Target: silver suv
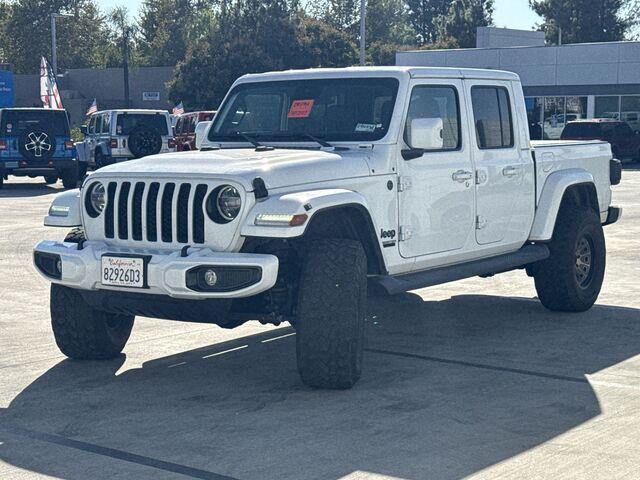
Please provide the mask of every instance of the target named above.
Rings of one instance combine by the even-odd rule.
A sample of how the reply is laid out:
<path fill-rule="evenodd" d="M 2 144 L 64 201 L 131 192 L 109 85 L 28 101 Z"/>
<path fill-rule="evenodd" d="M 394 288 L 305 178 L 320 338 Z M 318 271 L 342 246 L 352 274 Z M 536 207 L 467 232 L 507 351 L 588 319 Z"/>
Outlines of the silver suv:
<path fill-rule="evenodd" d="M 175 145 L 169 112 L 161 110 L 126 109 L 128 110 L 110 110 L 97 112 L 91 116 L 88 125 L 81 128 L 85 136 L 82 149 L 90 166 L 97 168 L 116 162 L 144 157 L 150 155 L 175 151 Z"/>

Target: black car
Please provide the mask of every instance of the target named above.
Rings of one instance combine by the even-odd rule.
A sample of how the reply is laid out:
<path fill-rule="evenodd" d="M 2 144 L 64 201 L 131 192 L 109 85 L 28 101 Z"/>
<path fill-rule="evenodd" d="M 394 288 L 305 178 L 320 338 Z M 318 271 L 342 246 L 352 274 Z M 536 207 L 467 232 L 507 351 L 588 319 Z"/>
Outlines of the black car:
<path fill-rule="evenodd" d="M 619 159 L 632 159 L 636 160 L 640 159 L 640 135 L 631 128 L 628 123 L 622 121 L 611 119 L 593 119 L 589 120 L 581 120 L 568 123 L 561 134 L 561 140 L 599 140 L 606 141 L 611 144 L 612 151 L 614 156 Z"/>
<path fill-rule="evenodd" d="M 0 188 L 7 175 L 36 177 L 43 176 L 47 184 L 54 183 L 61 177 L 65 188 L 75 188 L 81 175 L 74 143 L 71 139 L 68 115 L 65 110 L 34 108 L 2 108 L 0 112 Z"/>

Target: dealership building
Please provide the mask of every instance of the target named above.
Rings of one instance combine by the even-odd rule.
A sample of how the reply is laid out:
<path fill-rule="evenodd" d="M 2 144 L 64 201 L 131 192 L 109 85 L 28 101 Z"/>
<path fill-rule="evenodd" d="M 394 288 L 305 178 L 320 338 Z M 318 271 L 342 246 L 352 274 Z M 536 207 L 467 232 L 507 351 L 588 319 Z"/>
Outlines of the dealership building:
<path fill-rule="evenodd" d="M 477 48 L 448 50 L 426 50 L 397 52 L 396 65 L 412 66 L 483 68 L 512 71 L 520 75 L 524 91 L 531 130 L 538 139 L 558 139 L 567 121 L 589 118 L 612 118 L 625 120 L 635 131 L 640 131 L 640 42 L 614 42 L 547 46 L 542 32 L 524 31 L 481 26 L 478 30 Z"/>

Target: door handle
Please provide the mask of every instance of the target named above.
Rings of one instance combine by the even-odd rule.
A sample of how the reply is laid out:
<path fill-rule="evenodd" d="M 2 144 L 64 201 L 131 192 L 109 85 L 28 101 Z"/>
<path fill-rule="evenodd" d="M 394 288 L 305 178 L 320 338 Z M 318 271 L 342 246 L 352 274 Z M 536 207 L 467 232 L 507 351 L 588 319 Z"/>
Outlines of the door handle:
<path fill-rule="evenodd" d="M 460 183 L 464 183 L 471 180 L 473 177 L 473 173 L 469 171 L 463 170 L 459 170 L 452 174 L 452 179 L 457 182 Z"/>
<path fill-rule="evenodd" d="M 503 168 L 502 172 L 505 177 L 512 177 L 519 176 L 521 171 L 520 167 L 510 166 Z"/>

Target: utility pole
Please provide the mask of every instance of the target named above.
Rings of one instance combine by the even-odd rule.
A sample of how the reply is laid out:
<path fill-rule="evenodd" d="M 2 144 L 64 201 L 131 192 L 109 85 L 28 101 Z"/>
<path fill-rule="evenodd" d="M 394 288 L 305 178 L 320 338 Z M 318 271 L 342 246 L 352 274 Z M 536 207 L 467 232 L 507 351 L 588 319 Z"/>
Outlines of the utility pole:
<path fill-rule="evenodd" d="M 361 0 L 360 3 L 360 65 L 364 67 L 366 60 L 365 56 L 366 48 L 365 30 L 366 18 L 366 0 Z"/>

